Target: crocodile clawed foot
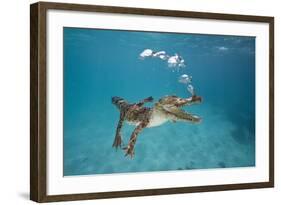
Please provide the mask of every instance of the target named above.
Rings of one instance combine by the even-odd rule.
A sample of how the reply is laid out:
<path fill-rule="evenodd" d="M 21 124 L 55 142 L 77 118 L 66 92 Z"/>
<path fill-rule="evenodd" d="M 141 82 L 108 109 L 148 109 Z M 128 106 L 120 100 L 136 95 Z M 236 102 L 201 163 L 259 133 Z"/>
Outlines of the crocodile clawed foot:
<path fill-rule="evenodd" d="M 114 142 L 112 146 L 113 147 L 117 148 L 115 149 L 121 148 L 122 140 L 121 135 L 117 135 L 114 140 Z"/>
<path fill-rule="evenodd" d="M 134 151 L 134 147 L 129 145 L 128 146 L 123 148 L 123 149 L 125 152 L 125 156 L 130 156 L 131 158 L 131 160 L 134 156 L 135 152 Z"/>
<path fill-rule="evenodd" d="M 192 101 L 195 102 L 201 103 L 202 101 L 202 97 L 194 95 L 192 97 Z"/>

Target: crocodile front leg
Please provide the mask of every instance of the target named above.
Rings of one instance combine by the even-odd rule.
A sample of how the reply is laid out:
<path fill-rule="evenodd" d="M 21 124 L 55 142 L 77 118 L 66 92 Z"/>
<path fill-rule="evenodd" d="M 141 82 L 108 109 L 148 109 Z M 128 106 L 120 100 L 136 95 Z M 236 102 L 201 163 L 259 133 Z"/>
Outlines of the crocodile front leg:
<path fill-rule="evenodd" d="M 134 148 L 138 135 L 148 124 L 148 122 L 143 122 L 137 126 L 134 130 L 131 136 L 128 144 L 127 147 L 123 148 L 125 151 L 125 156 L 128 156 L 129 155 L 132 159 L 134 155 Z"/>

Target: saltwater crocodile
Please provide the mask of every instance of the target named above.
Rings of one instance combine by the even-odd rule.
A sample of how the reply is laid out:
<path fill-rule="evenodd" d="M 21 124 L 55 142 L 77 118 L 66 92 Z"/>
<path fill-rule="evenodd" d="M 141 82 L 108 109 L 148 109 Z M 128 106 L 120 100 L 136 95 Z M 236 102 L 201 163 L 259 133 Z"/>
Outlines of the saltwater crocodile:
<path fill-rule="evenodd" d="M 197 103 L 201 103 L 202 100 L 200 96 L 194 95 L 188 98 L 182 98 L 172 95 L 174 96 L 166 96 L 162 98 L 152 107 L 144 107 L 143 105 L 147 102 L 152 102 L 154 98 L 150 97 L 146 98 L 138 103 L 129 103 L 124 99 L 120 97 L 112 97 L 112 103 L 119 109 L 120 113 L 119 121 L 117 126 L 115 138 L 112 146 L 116 148 L 121 147 L 122 143 L 121 131 L 124 121 L 135 126 L 136 127 L 131 135 L 128 145 L 123 148 L 126 156 L 128 155 L 132 158 L 134 155 L 134 147 L 139 133 L 145 128 L 159 126 L 169 121 L 174 122 L 180 121 L 184 121 L 193 123 L 197 123 L 201 122 L 201 118 L 195 115 L 185 112 L 181 107 Z"/>

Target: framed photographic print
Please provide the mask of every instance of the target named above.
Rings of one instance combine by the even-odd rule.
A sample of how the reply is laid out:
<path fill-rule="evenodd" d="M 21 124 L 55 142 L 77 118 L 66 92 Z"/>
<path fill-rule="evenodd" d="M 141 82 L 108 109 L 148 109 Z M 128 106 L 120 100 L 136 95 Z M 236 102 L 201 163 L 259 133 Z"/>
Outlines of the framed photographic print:
<path fill-rule="evenodd" d="M 274 18 L 270 17 L 133 8 L 39 2 L 31 5 L 30 38 L 31 85 L 30 192 L 31 201 L 44 202 L 184 193 L 274 187 Z"/>

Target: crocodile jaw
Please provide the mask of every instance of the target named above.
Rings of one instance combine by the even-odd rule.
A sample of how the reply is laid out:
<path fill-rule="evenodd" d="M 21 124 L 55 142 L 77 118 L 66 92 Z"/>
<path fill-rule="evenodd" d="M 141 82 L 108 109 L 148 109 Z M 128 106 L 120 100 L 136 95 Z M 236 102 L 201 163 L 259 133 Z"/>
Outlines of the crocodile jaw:
<path fill-rule="evenodd" d="M 154 109 L 156 115 L 158 115 L 162 118 L 164 118 L 167 120 L 165 121 L 170 121 L 174 122 L 181 121 L 193 123 L 199 123 L 201 122 L 201 118 L 193 114 L 189 113 L 179 107 L 183 107 L 170 104 L 162 105 L 158 103 L 157 103 Z"/>

